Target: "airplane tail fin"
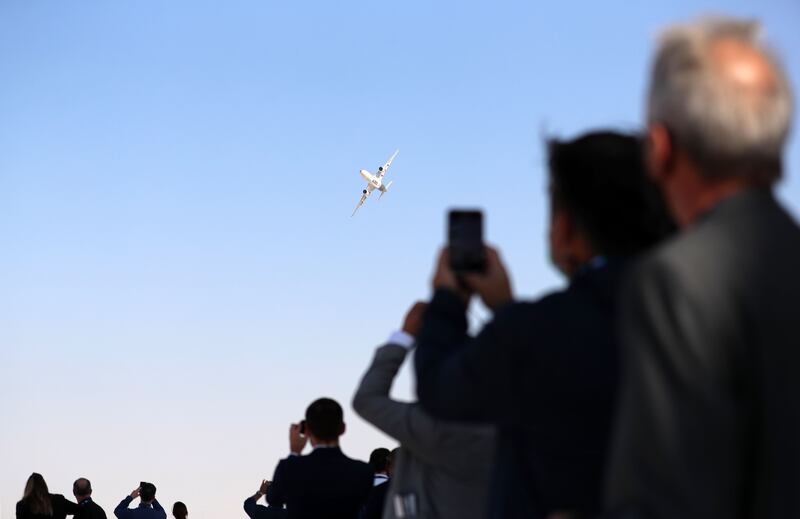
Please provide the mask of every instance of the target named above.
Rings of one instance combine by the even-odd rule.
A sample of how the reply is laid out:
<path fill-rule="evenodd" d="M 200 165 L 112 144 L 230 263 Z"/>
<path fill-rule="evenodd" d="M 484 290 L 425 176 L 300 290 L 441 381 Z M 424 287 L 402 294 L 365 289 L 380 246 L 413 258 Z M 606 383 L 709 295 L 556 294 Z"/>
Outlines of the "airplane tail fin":
<path fill-rule="evenodd" d="M 388 192 L 389 188 L 393 182 L 394 181 L 390 181 L 381 192 L 381 193 L 379 196 L 379 201 L 385 193 Z"/>

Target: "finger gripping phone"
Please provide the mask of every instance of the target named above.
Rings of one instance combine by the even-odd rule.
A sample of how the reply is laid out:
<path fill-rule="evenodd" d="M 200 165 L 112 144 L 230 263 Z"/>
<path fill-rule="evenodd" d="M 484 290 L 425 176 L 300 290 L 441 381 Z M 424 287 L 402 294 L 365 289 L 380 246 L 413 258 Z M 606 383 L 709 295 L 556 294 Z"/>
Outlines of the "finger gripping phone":
<path fill-rule="evenodd" d="M 456 274 L 465 273 L 484 272 L 486 265 L 486 253 L 483 241 L 483 216 L 480 210 L 469 210 L 455 209 L 448 212 L 448 240 L 450 267 Z"/>

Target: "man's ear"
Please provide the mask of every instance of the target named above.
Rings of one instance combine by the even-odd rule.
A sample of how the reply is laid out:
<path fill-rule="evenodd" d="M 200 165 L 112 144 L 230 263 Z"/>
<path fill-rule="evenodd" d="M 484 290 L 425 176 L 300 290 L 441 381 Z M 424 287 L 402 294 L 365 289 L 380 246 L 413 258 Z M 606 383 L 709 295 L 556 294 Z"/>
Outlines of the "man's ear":
<path fill-rule="evenodd" d="M 672 172 L 675 159 L 675 150 L 673 140 L 668 129 L 663 124 L 657 123 L 651 123 L 647 129 L 647 139 L 645 153 L 645 160 L 647 169 L 650 176 L 656 183 L 660 183 L 666 180 Z"/>

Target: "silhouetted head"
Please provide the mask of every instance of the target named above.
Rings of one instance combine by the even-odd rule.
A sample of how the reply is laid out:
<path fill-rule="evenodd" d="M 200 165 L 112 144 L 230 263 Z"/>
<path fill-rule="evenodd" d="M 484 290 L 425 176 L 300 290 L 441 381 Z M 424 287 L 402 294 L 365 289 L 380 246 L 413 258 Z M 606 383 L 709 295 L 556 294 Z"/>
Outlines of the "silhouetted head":
<path fill-rule="evenodd" d="M 178 501 L 174 503 L 172 510 L 172 514 L 175 519 L 186 519 L 188 515 L 188 510 L 186 506 L 183 502 Z"/>
<path fill-rule="evenodd" d="M 386 474 L 390 453 L 389 449 L 383 448 L 377 448 L 372 451 L 369 460 L 369 464 L 375 474 Z"/>
<path fill-rule="evenodd" d="M 34 514 L 52 516 L 53 514 L 52 502 L 47 485 L 43 477 L 37 473 L 33 473 L 27 480 L 22 501 L 29 511 Z"/>
<path fill-rule="evenodd" d="M 761 40 L 759 24 L 750 20 L 716 17 L 670 26 L 663 34 L 654 57 L 647 100 L 648 154 L 647 162 L 650 172 L 663 190 L 673 214 L 681 225 L 691 223 L 711 203 L 737 188 L 770 186 L 781 177 L 783 168 L 782 153 L 792 125 L 793 97 L 787 76 L 775 57 Z"/>
<path fill-rule="evenodd" d="M 343 420 L 343 411 L 341 407 L 335 400 L 328 398 L 320 398 L 309 405 L 305 414 L 306 430 L 311 439 L 320 442 L 335 442 L 345 431 L 345 424 Z"/>
<path fill-rule="evenodd" d="M 79 502 L 91 496 L 92 492 L 91 484 L 89 480 L 85 478 L 78 478 L 73 484 L 73 494 Z"/>
<path fill-rule="evenodd" d="M 400 447 L 397 447 L 391 451 L 388 458 L 387 463 L 387 474 L 391 477 L 393 477 L 396 469 L 396 465 L 398 458 L 398 454 L 400 450 Z"/>
<path fill-rule="evenodd" d="M 156 488 L 154 484 L 145 482 L 141 484 L 140 493 L 140 498 L 142 503 L 151 503 L 155 498 L 156 492 Z"/>
<path fill-rule="evenodd" d="M 587 261 L 596 256 L 624 257 L 637 254 L 658 242 L 674 229 L 658 189 L 648 177 L 644 168 L 642 142 L 639 137 L 610 131 L 594 131 L 570 140 L 551 140 L 548 145 L 551 201 L 550 250 L 553 261 L 566 275 L 571 276 Z"/>

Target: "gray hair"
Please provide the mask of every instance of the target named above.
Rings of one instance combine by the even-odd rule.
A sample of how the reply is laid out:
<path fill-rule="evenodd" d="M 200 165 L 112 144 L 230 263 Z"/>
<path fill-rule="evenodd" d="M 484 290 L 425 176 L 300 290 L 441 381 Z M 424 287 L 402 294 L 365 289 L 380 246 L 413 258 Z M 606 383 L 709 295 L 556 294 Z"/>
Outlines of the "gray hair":
<path fill-rule="evenodd" d="M 786 75 L 775 56 L 764 46 L 759 37 L 760 27 L 757 22 L 728 18 L 704 18 L 694 22 L 670 27 L 662 35 L 653 66 L 648 97 L 648 121 L 665 125 L 677 145 L 685 151 L 699 167 L 701 174 L 710 179 L 743 177 L 750 181 L 768 184 L 780 178 L 782 170 L 782 150 L 790 131 L 793 107 L 792 92 Z M 711 51 L 720 41 L 732 41 L 759 54 L 771 74 L 763 88 L 743 85 L 717 66 L 716 57 Z"/>

